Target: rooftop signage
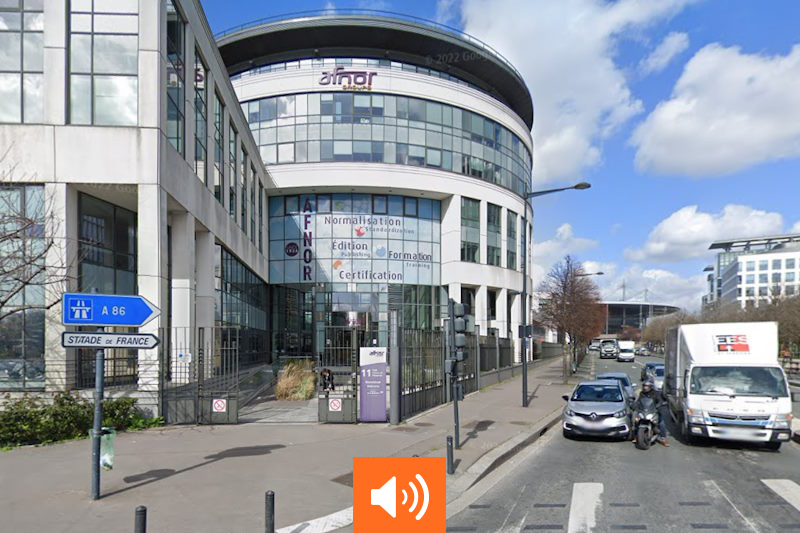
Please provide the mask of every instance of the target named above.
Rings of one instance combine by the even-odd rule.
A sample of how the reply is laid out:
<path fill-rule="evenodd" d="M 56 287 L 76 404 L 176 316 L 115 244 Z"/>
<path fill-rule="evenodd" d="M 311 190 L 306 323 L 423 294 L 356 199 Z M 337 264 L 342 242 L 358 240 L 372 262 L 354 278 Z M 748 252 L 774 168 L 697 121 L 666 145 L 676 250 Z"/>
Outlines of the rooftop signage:
<path fill-rule="evenodd" d="M 379 74 L 375 71 L 360 71 L 346 70 L 340 66 L 331 71 L 324 71 L 322 76 L 317 83 L 320 85 L 336 85 L 341 86 L 343 90 L 359 91 L 360 90 L 367 91 L 371 90 L 373 78 Z"/>

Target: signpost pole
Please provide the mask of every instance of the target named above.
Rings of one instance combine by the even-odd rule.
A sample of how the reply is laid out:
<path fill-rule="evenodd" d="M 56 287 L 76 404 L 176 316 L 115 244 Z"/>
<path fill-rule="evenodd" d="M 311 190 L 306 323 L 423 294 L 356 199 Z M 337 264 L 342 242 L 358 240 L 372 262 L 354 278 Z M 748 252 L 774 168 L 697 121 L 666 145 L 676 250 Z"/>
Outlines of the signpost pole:
<path fill-rule="evenodd" d="M 95 382 L 94 405 L 94 416 L 92 436 L 92 480 L 91 493 L 92 500 L 98 500 L 100 497 L 100 456 L 103 409 L 102 403 L 104 392 L 104 350 L 99 348 L 96 352 L 96 369 Z M 99 329 L 104 332 L 104 327 Z"/>
<path fill-rule="evenodd" d="M 460 450 L 459 422 L 458 403 L 458 389 L 457 376 L 458 376 L 457 363 L 454 362 L 451 375 L 451 395 L 453 400 L 454 414 L 454 426 L 455 448 Z M 451 297 L 448 301 L 448 335 L 450 340 L 449 347 L 449 357 L 454 361 L 456 360 L 455 353 L 456 349 L 455 344 L 454 301 Z"/>

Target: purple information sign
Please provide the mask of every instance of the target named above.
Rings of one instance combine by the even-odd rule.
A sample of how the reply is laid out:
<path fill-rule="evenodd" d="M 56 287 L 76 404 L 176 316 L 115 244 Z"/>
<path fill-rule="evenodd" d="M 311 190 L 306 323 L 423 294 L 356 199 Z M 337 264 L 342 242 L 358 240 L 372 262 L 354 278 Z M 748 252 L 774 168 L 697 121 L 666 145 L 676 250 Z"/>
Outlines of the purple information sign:
<path fill-rule="evenodd" d="M 384 347 L 360 348 L 360 421 L 365 422 L 386 422 L 386 355 L 387 349 Z"/>

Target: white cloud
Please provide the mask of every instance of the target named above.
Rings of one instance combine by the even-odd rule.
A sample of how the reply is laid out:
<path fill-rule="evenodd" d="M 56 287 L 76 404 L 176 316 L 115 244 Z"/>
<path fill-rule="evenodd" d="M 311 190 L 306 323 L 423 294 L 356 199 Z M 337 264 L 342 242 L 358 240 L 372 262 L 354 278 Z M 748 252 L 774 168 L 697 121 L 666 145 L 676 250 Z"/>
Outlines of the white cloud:
<path fill-rule="evenodd" d="M 593 278 L 599 285 L 602 299 L 609 301 L 621 301 L 623 297 L 622 285 L 625 284 L 625 301 L 647 301 L 653 303 L 672 305 L 691 311 L 695 311 L 699 309 L 702 297 L 706 290 L 705 276 L 701 274 L 685 278 L 671 271 L 660 269 L 645 269 L 636 264 L 617 275 L 608 275 Z M 592 263 L 586 261 L 585 265 Z"/>
<path fill-rule="evenodd" d="M 360 0 L 358 3 L 358 7 L 361 9 L 365 9 L 385 11 L 389 11 L 391 6 L 387 0 Z"/>
<path fill-rule="evenodd" d="M 566 254 L 575 254 L 597 246 L 597 241 L 584 238 L 576 237 L 570 224 L 565 223 L 558 228 L 554 237 L 544 241 L 534 241 L 531 249 L 532 263 L 532 270 L 530 274 L 533 280 L 534 291 L 543 280 L 554 264 L 561 260 Z"/>
<path fill-rule="evenodd" d="M 458 0 L 439 0 L 437 1 L 435 18 L 436 22 L 447 25 L 452 25 L 457 24 L 459 19 Z"/>
<path fill-rule="evenodd" d="M 636 148 L 635 164 L 639 171 L 661 174 L 682 174 L 692 176 L 712 176 L 734 173 L 759 163 L 800 156 L 800 45 L 795 45 L 788 55 L 769 56 L 758 54 L 745 54 L 737 47 L 725 47 L 712 43 L 698 51 L 686 65 L 668 100 L 660 103 L 635 130 L 630 141 Z"/>
<path fill-rule="evenodd" d="M 642 60 L 639 67 L 641 72 L 645 75 L 659 72 L 665 69 L 674 58 L 688 48 L 689 44 L 689 39 L 687 33 L 671 32 L 664 39 L 653 51 L 648 57 Z"/>
<path fill-rule="evenodd" d="M 537 183 L 574 180 L 586 169 L 601 162 L 601 143 L 632 117 L 644 111 L 642 103 L 632 95 L 623 70 L 614 60 L 619 37 L 636 37 L 637 33 L 679 12 L 690 0 L 665 0 L 661 1 L 621 0 L 612 3 L 595 0 L 462 0 L 461 16 L 465 31 L 490 44 L 512 62 L 524 77 L 531 91 L 535 107 L 534 141 L 536 146 L 534 177 Z M 438 7 L 453 5 L 449 0 L 441 0 Z"/>
<path fill-rule="evenodd" d="M 711 256 L 708 248 L 712 241 L 732 238 L 751 237 L 780 233 L 783 228 L 783 219 L 780 213 L 768 212 L 741 205 L 729 204 L 719 213 L 706 213 L 698 211 L 698 206 L 694 205 L 683 207 L 656 225 L 649 235 L 643 247 L 636 249 L 626 249 L 624 255 L 627 260 L 643 262 L 673 262 Z"/>
<path fill-rule="evenodd" d="M 789 233 L 800 233 L 800 221 L 799 221 L 795 223 L 789 231 Z"/>
<path fill-rule="evenodd" d="M 323 9 L 326 15 L 327 14 L 335 14 L 336 10 L 336 7 L 333 1 L 327 1 Z"/>

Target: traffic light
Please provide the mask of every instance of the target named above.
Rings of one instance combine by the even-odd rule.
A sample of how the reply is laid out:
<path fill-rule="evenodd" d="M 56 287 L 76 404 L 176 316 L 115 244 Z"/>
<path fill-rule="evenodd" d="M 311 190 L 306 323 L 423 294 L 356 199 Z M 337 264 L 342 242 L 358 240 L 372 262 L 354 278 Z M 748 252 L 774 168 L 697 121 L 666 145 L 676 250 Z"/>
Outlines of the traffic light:
<path fill-rule="evenodd" d="M 453 303 L 453 318 L 452 316 L 454 334 L 453 345 L 456 351 L 455 358 L 457 362 L 462 362 L 468 357 L 468 353 L 464 349 L 466 346 L 466 338 L 467 324 L 466 317 L 469 313 L 469 305 L 461 303 Z"/>

